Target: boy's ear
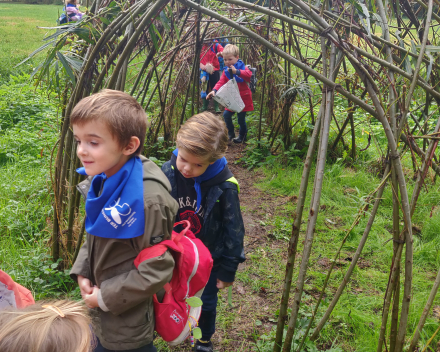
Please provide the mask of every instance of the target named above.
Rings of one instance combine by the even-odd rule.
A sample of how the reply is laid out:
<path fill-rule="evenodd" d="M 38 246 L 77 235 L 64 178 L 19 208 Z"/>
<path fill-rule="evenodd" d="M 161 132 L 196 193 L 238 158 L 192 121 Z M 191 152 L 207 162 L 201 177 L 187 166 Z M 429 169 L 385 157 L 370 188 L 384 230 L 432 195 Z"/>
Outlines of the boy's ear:
<path fill-rule="evenodd" d="M 140 141 L 138 137 L 134 136 L 132 136 L 127 144 L 123 149 L 122 151 L 124 155 L 130 155 L 136 152 L 136 151 L 140 145 Z"/>

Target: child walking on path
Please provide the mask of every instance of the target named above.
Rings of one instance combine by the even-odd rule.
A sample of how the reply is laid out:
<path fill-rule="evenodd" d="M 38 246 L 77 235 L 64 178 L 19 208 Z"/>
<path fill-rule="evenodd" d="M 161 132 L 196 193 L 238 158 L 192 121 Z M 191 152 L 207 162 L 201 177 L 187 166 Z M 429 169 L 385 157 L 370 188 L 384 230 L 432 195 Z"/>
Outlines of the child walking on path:
<path fill-rule="evenodd" d="M 211 44 L 204 44 L 201 51 L 200 58 L 200 69 L 208 73 L 209 75 L 209 86 L 205 92 L 210 92 L 220 79 L 220 64 L 217 56 L 223 51 L 223 47 L 216 41 Z M 204 97 L 202 111 L 208 110 L 209 101 Z M 220 110 L 217 102 L 214 102 L 214 108 L 216 112 L 220 112 Z"/>
<path fill-rule="evenodd" d="M 68 301 L 56 301 L 54 302 L 39 302 L 22 309 L 10 308 L 0 312 L 0 351 L 5 352 L 26 352 L 30 351 L 37 352 L 90 352 L 94 342 L 92 333 L 90 327 L 90 319 L 87 313 L 86 307 L 76 302 Z"/>
<path fill-rule="evenodd" d="M 244 226 L 241 214 L 238 193 L 239 189 L 237 181 L 227 166 L 227 162 L 224 156 L 227 148 L 228 141 L 225 123 L 209 112 L 204 112 L 192 117 L 182 126 L 177 135 L 177 148 L 173 153 L 171 159 L 163 165 L 162 169 L 172 186 L 172 195 L 178 202 L 179 206 L 176 221 L 189 220 L 191 224 L 191 230 L 207 247 L 211 253 L 214 263 L 210 278 L 202 296 L 203 305 L 199 325 L 202 331 L 202 338 L 196 342 L 196 351 L 203 352 L 213 352 L 211 338 L 215 331 L 216 311 L 218 290 L 232 285 L 239 264 L 245 260 L 243 247 L 244 231 Z"/>
<path fill-rule="evenodd" d="M 87 237 L 71 270 L 71 277 L 78 282 L 83 299 L 91 310 L 94 332 L 98 339 L 95 351 L 154 352 L 153 339 L 154 323 L 153 296 L 171 279 L 174 266 L 173 256 L 167 251 L 162 255 L 145 260 L 135 269 L 134 260 L 142 250 L 171 237 L 174 222 L 178 207 L 176 201 L 170 196 L 171 187 L 169 182 L 155 163 L 140 155 L 146 134 L 147 118 L 141 105 L 132 97 L 125 93 L 111 90 L 105 90 L 80 100 L 70 116 L 74 137 L 77 142 L 77 154 L 84 167 L 76 171 L 90 177 L 79 184 L 78 189 L 86 199 L 85 208 Z"/>
<path fill-rule="evenodd" d="M 228 44 L 221 53 L 225 64 L 224 72 L 220 79 L 211 92 L 207 95 L 207 99 L 211 99 L 220 88 L 231 79 L 228 69 L 231 69 L 238 86 L 241 97 L 245 105 L 245 107 L 242 112 L 237 113 L 238 123 L 240 127 L 239 132 L 239 137 L 235 139 L 235 133 L 232 116 L 236 113 L 225 108 L 223 115 L 228 131 L 229 140 L 237 143 L 241 143 L 245 141 L 247 133 L 246 116 L 246 112 L 254 110 L 252 98 L 252 93 L 247 83 L 251 80 L 252 73 L 239 58 L 239 49 L 236 45 Z"/>

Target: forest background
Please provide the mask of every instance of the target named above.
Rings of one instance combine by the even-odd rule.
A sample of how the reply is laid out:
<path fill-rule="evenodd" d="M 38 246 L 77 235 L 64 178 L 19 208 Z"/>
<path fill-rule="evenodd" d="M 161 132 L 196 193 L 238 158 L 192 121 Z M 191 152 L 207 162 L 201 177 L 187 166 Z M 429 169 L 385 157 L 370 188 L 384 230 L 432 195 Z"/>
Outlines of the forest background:
<path fill-rule="evenodd" d="M 53 27 L 63 6 L 17 4 L 0 2 L 0 266 L 16 280 L 31 289 L 37 299 L 66 298 L 80 299 L 79 290 L 67 274 L 81 237 L 84 213 L 80 198 L 66 199 L 66 212 L 73 208 L 73 218 L 66 216 L 64 225 L 54 225 L 55 194 L 54 167 L 68 96 L 80 76 L 87 41 L 80 31 L 71 35 L 56 52 L 56 41 L 22 64 L 16 66 L 43 45 L 42 38 L 60 38 L 54 29 L 37 29 L 37 27 Z M 242 185 L 241 200 L 247 233 L 245 247 L 247 260 L 240 268 L 231 296 L 222 291 L 219 305 L 219 320 L 216 344 L 218 351 L 272 351 L 279 319 L 279 309 L 290 245 L 293 218 L 297 211 L 304 163 L 320 109 L 322 86 L 317 82 L 302 83 L 303 72 L 290 65 L 248 37 L 240 37 L 227 26 L 220 30 L 240 47 L 244 61 L 258 68 L 259 84 L 254 98 L 255 110 L 249 117 L 249 139 L 246 146 L 232 146 L 228 153 L 228 162 Z M 307 328 L 314 314 L 311 333 L 323 316 L 353 259 L 371 212 L 366 206 L 374 200 L 371 194 L 382 181 L 387 165 L 387 139 L 380 123 L 361 109 L 354 110 L 346 98 L 336 92 L 328 137 L 327 165 L 323 171 L 323 182 L 313 244 L 292 346 L 305 351 L 374 351 L 380 339 L 384 304 L 396 247 L 393 239 L 393 187 L 385 188 L 370 234 L 351 277 L 329 319 L 317 338 L 312 340 Z M 145 153 L 160 165 L 168 159 L 181 116 L 188 118 L 198 108 L 197 79 L 192 72 L 196 40 L 188 39 L 182 55 L 170 57 L 165 38 L 174 7 L 172 3 L 156 21 L 154 29 L 147 32 L 130 59 L 125 90 L 129 92 L 135 84 L 139 69 L 153 48 L 160 54 L 154 57 L 158 70 L 149 76 L 148 86 L 138 94 L 154 124 Z M 408 316 L 407 337 L 404 348 L 408 348 L 436 278 L 440 263 L 440 196 L 435 172 L 429 168 L 412 218 L 413 246 L 412 296 Z M 424 96 L 417 90 L 410 106 L 414 118 L 408 119 L 408 130 L 415 130 L 419 121 L 425 121 L 422 131 L 426 135 L 434 131 L 438 117 L 438 106 L 434 100 L 424 101 Z M 230 18 L 244 25 L 260 24 L 260 34 L 274 42 L 283 42 L 280 23 L 268 23 L 268 16 L 246 18 L 235 11 L 229 13 Z M 440 298 L 432 300 L 419 341 L 420 352 L 439 328 Z M 155 89 L 160 76 L 164 86 L 183 73 L 190 85 L 171 86 L 185 93 L 174 100 L 175 110 L 165 103 Z M 402 152 L 401 162 L 409 194 L 413 191 L 421 163 L 408 148 Z M 339 84 L 352 83 L 352 90 L 362 91 L 358 76 L 348 63 L 345 74 L 338 78 Z M 294 284 L 299 276 L 299 260 L 306 244 L 304 219 L 295 256 L 298 260 L 293 273 Z M 297 55 L 316 60 L 320 56 L 318 36 Z M 311 206 L 314 181 L 312 176 L 308 182 L 305 210 Z M 376 21 L 371 28 L 371 34 L 382 35 L 382 27 Z M 54 252 L 54 229 L 59 228 L 58 253 Z M 428 147 L 426 139 L 417 139 L 418 146 L 426 151 Z M 427 350 L 435 351 L 438 338 L 434 336 Z M 399 277 L 401 298 L 404 293 L 405 276 Z M 322 304 L 315 315 L 314 310 L 323 289 Z M 168 346 L 158 341 L 159 350 L 167 352 Z M 265 33 L 264 23 L 272 29 L 274 34 Z M 402 60 L 402 67 L 417 63 Z M 122 33 L 110 49 L 118 47 Z M 402 211 L 398 223 L 404 227 Z M 316 165 L 313 160 L 311 172 L 314 176 Z M 114 18 L 101 21 L 108 26 Z M 429 61 L 422 74 L 428 75 Z M 176 65 L 167 71 L 169 61 Z M 434 65 L 431 74 L 438 75 Z M 437 59 L 435 48 L 430 52 Z"/>

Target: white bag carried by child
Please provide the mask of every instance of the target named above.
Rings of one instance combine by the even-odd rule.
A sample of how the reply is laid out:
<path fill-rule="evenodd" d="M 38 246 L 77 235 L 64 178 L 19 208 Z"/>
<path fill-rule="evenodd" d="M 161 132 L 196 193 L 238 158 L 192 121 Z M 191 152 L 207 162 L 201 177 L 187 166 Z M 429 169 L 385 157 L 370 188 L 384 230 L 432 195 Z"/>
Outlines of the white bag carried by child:
<path fill-rule="evenodd" d="M 232 78 L 218 90 L 213 98 L 216 101 L 227 108 L 227 109 L 238 113 L 242 111 L 246 107 L 240 95 L 239 89 L 235 78 Z"/>

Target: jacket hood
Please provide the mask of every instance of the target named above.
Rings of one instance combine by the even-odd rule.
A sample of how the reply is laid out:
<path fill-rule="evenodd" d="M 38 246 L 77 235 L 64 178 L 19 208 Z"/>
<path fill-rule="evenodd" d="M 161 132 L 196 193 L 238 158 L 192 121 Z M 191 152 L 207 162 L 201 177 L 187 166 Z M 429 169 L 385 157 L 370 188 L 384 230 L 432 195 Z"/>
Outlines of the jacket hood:
<path fill-rule="evenodd" d="M 152 161 L 145 157 L 141 155 L 139 156 L 142 162 L 143 168 L 143 180 L 152 180 L 157 182 L 163 185 L 168 192 L 171 192 L 171 186 L 167 178 L 158 166 Z"/>
<path fill-rule="evenodd" d="M 201 183 L 201 188 L 203 189 L 218 185 L 224 182 L 233 177 L 234 177 L 232 173 L 229 169 L 227 165 L 226 165 L 222 171 L 212 178 Z M 171 160 L 171 164 L 176 172 L 179 172 L 176 165 L 176 156 L 172 153 Z"/>

